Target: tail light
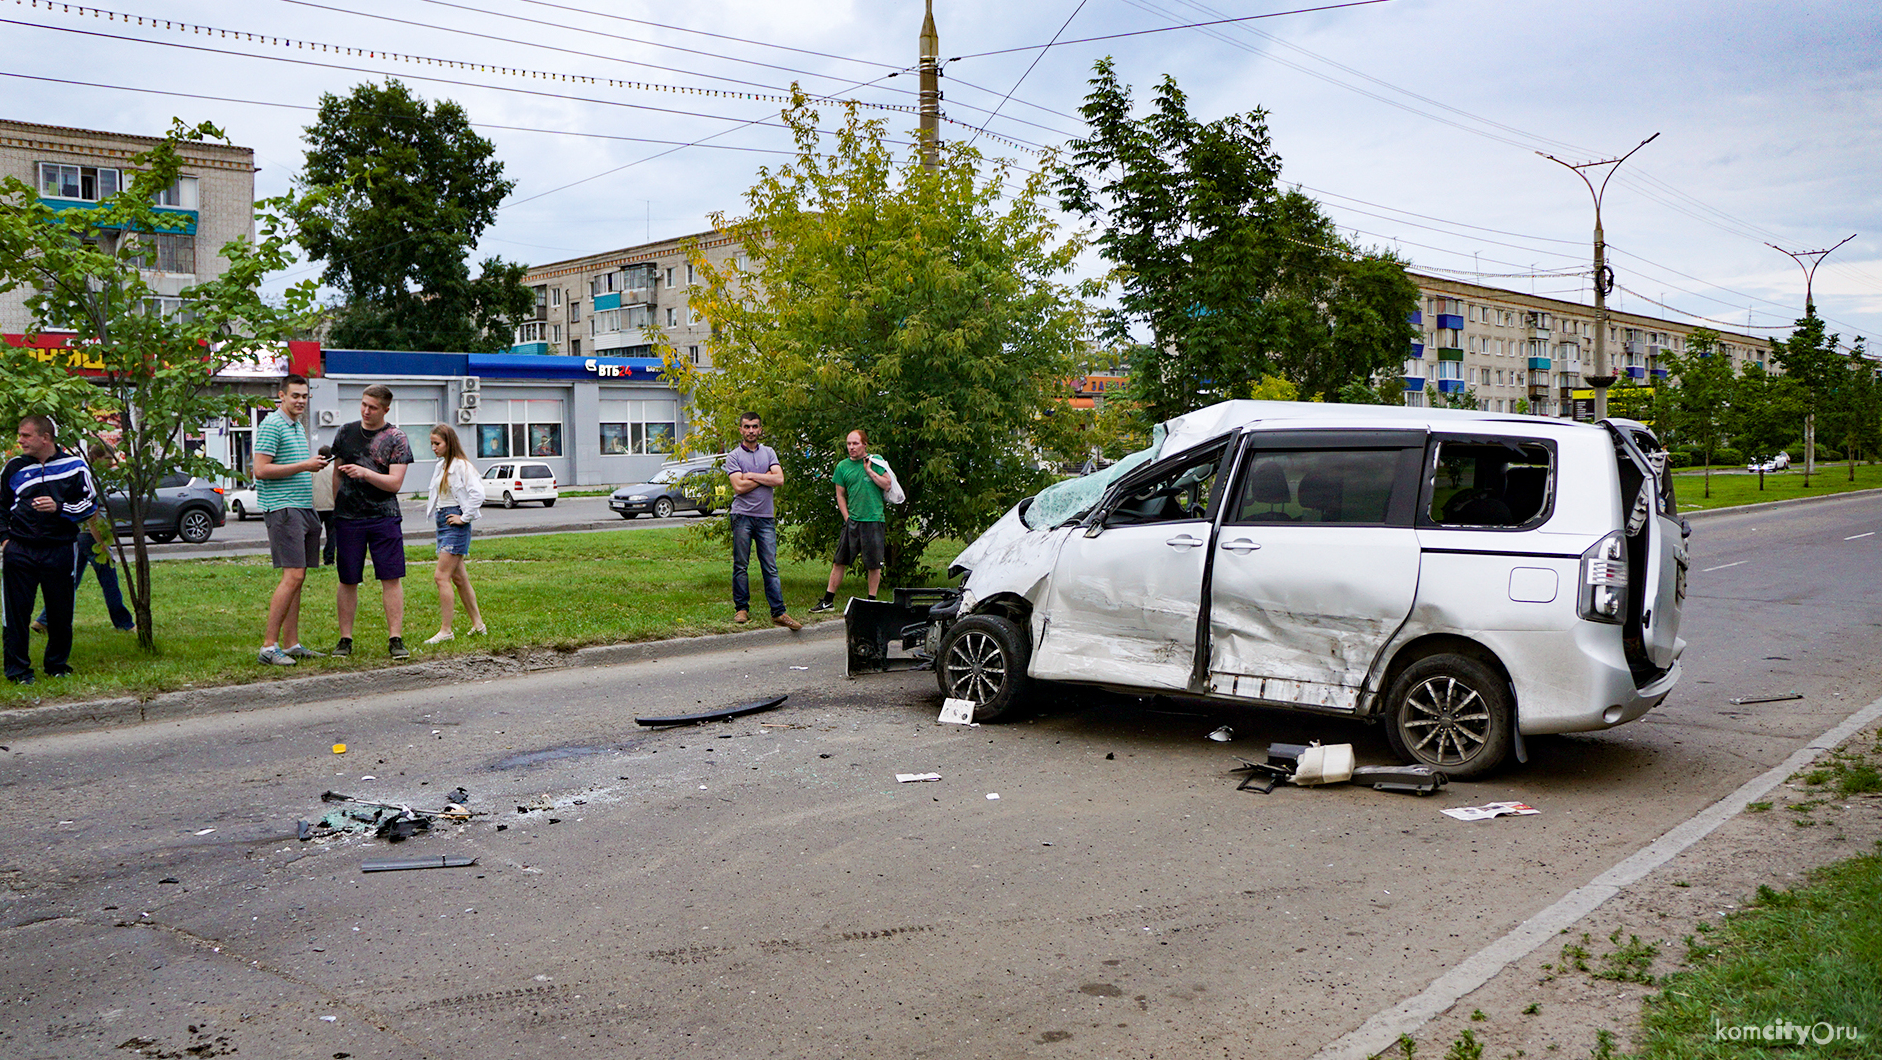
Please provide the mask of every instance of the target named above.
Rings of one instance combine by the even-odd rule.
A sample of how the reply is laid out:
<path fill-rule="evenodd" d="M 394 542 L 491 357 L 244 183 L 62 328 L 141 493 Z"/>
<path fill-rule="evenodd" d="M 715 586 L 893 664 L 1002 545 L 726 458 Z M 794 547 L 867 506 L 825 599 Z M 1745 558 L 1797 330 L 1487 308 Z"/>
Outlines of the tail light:
<path fill-rule="evenodd" d="M 1578 615 L 1585 620 L 1615 624 L 1623 622 L 1627 608 L 1628 574 L 1625 539 L 1619 530 L 1604 537 L 1582 554 L 1578 602 Z"/>

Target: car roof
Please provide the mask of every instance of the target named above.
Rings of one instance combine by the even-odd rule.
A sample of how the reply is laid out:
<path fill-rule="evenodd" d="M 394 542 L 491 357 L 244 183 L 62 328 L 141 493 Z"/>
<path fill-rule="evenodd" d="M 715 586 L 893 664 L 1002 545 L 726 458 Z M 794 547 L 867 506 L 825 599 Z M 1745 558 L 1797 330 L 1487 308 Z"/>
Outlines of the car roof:
<path fill-rule="evenodd" d="M 1596 425 L 1548 417 L 1469 410 L 1311 402 L 1232 400 L 1193 411 L 1164 422 L 1167 437 L 1161 453 L 1172 454 L 1241 429 L 1326 429 L 1376 427 L 1447 432 L 1495 429 L 1497 433 L 1516 433 L 1547 437 L 1601 429 Z"/>

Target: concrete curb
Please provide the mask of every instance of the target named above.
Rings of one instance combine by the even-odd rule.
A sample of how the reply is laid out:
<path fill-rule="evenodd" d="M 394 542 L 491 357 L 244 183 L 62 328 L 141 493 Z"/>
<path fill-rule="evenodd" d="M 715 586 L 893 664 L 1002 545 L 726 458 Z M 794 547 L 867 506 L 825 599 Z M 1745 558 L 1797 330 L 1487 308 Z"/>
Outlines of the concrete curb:
<path fill-rule="evenodd" d="M 806 625 L 800 633 L 776 627 L 711 635 L 588 647 L 566 653 L 544 648 L 524 649 L 517 655 L 463 655 L 412 664 L 163 693 L 145 701 L 128 697 L 0 710 L 0 739 L 92 730 L 213 714 L 249 711 L 316 701 L 382 694 L 548 670 L 598 667 L 771 646 L 797 640 L 822 641 L 843 636 L 844 622 L 829 620 Z"/>
<path fill-rule="evenodd" d="M 1734 515 L 1752 514 L 1785 508 L 1881 494 L 1882 489 L 1864 489 L 1812 497 L 1804 497 L 1683 513 L 1688 520 L 1705 519 Z"/>

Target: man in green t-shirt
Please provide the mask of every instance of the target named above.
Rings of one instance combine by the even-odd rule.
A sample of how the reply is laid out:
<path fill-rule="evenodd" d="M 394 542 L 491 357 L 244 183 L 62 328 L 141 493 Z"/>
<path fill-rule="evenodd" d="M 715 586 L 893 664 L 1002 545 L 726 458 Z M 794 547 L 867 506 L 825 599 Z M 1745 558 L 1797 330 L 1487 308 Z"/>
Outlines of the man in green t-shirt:
<path fill-rule="evenodd" d="M 318 563 L 321 525 L 313 509 L 312 479 L 328 462 L 325 456 L 310 455 L 303 417 L 310 401 L 309 381 L 296 373 L 283 379 L 278 395 L 278 408 L 267 415 L 257 429 L 253 445 L 257 500 L 264 513 L 273 563 L 282 573 L 272 597 L 259 662 L 271 665 L 295 665 L 299 659 L 323 655 L 299 643 L 298 617 L 307 567 Z"/>
<path fill-rule="evenodd" d="M 833 611 L 834 596 L 851 562 L 860 557 L 866 572 L 869 597 L 874 600 L 878 592 L 886 548 L 883 493 L 892 485 L 886 464 L 878 459 L 872 462 L 867 450 L 868 440 L 865 431 L 858 429 L 849 433 L 846 439 L 847 459 L 839 461 L 833 475 L 837 504 L 844 520 L 826 592 L 820 602 L 810 609 L 812 613 Z"/>

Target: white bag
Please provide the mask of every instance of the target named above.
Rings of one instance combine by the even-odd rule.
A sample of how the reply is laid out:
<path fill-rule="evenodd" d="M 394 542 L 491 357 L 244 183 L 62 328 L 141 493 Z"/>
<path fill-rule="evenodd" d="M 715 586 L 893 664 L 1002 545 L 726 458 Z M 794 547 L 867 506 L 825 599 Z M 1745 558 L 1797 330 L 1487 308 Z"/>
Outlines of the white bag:
<path fill-rule="evenodd" d="M 885 459 L 875 454 L 870 454 L 869 459 L 879 473 L 890 479 L 890 485 L 883 493 L 883 497 L 886 503 L 893 504 L 903 504 L 906 500 L 906 494 L 897 478 Z"/>

